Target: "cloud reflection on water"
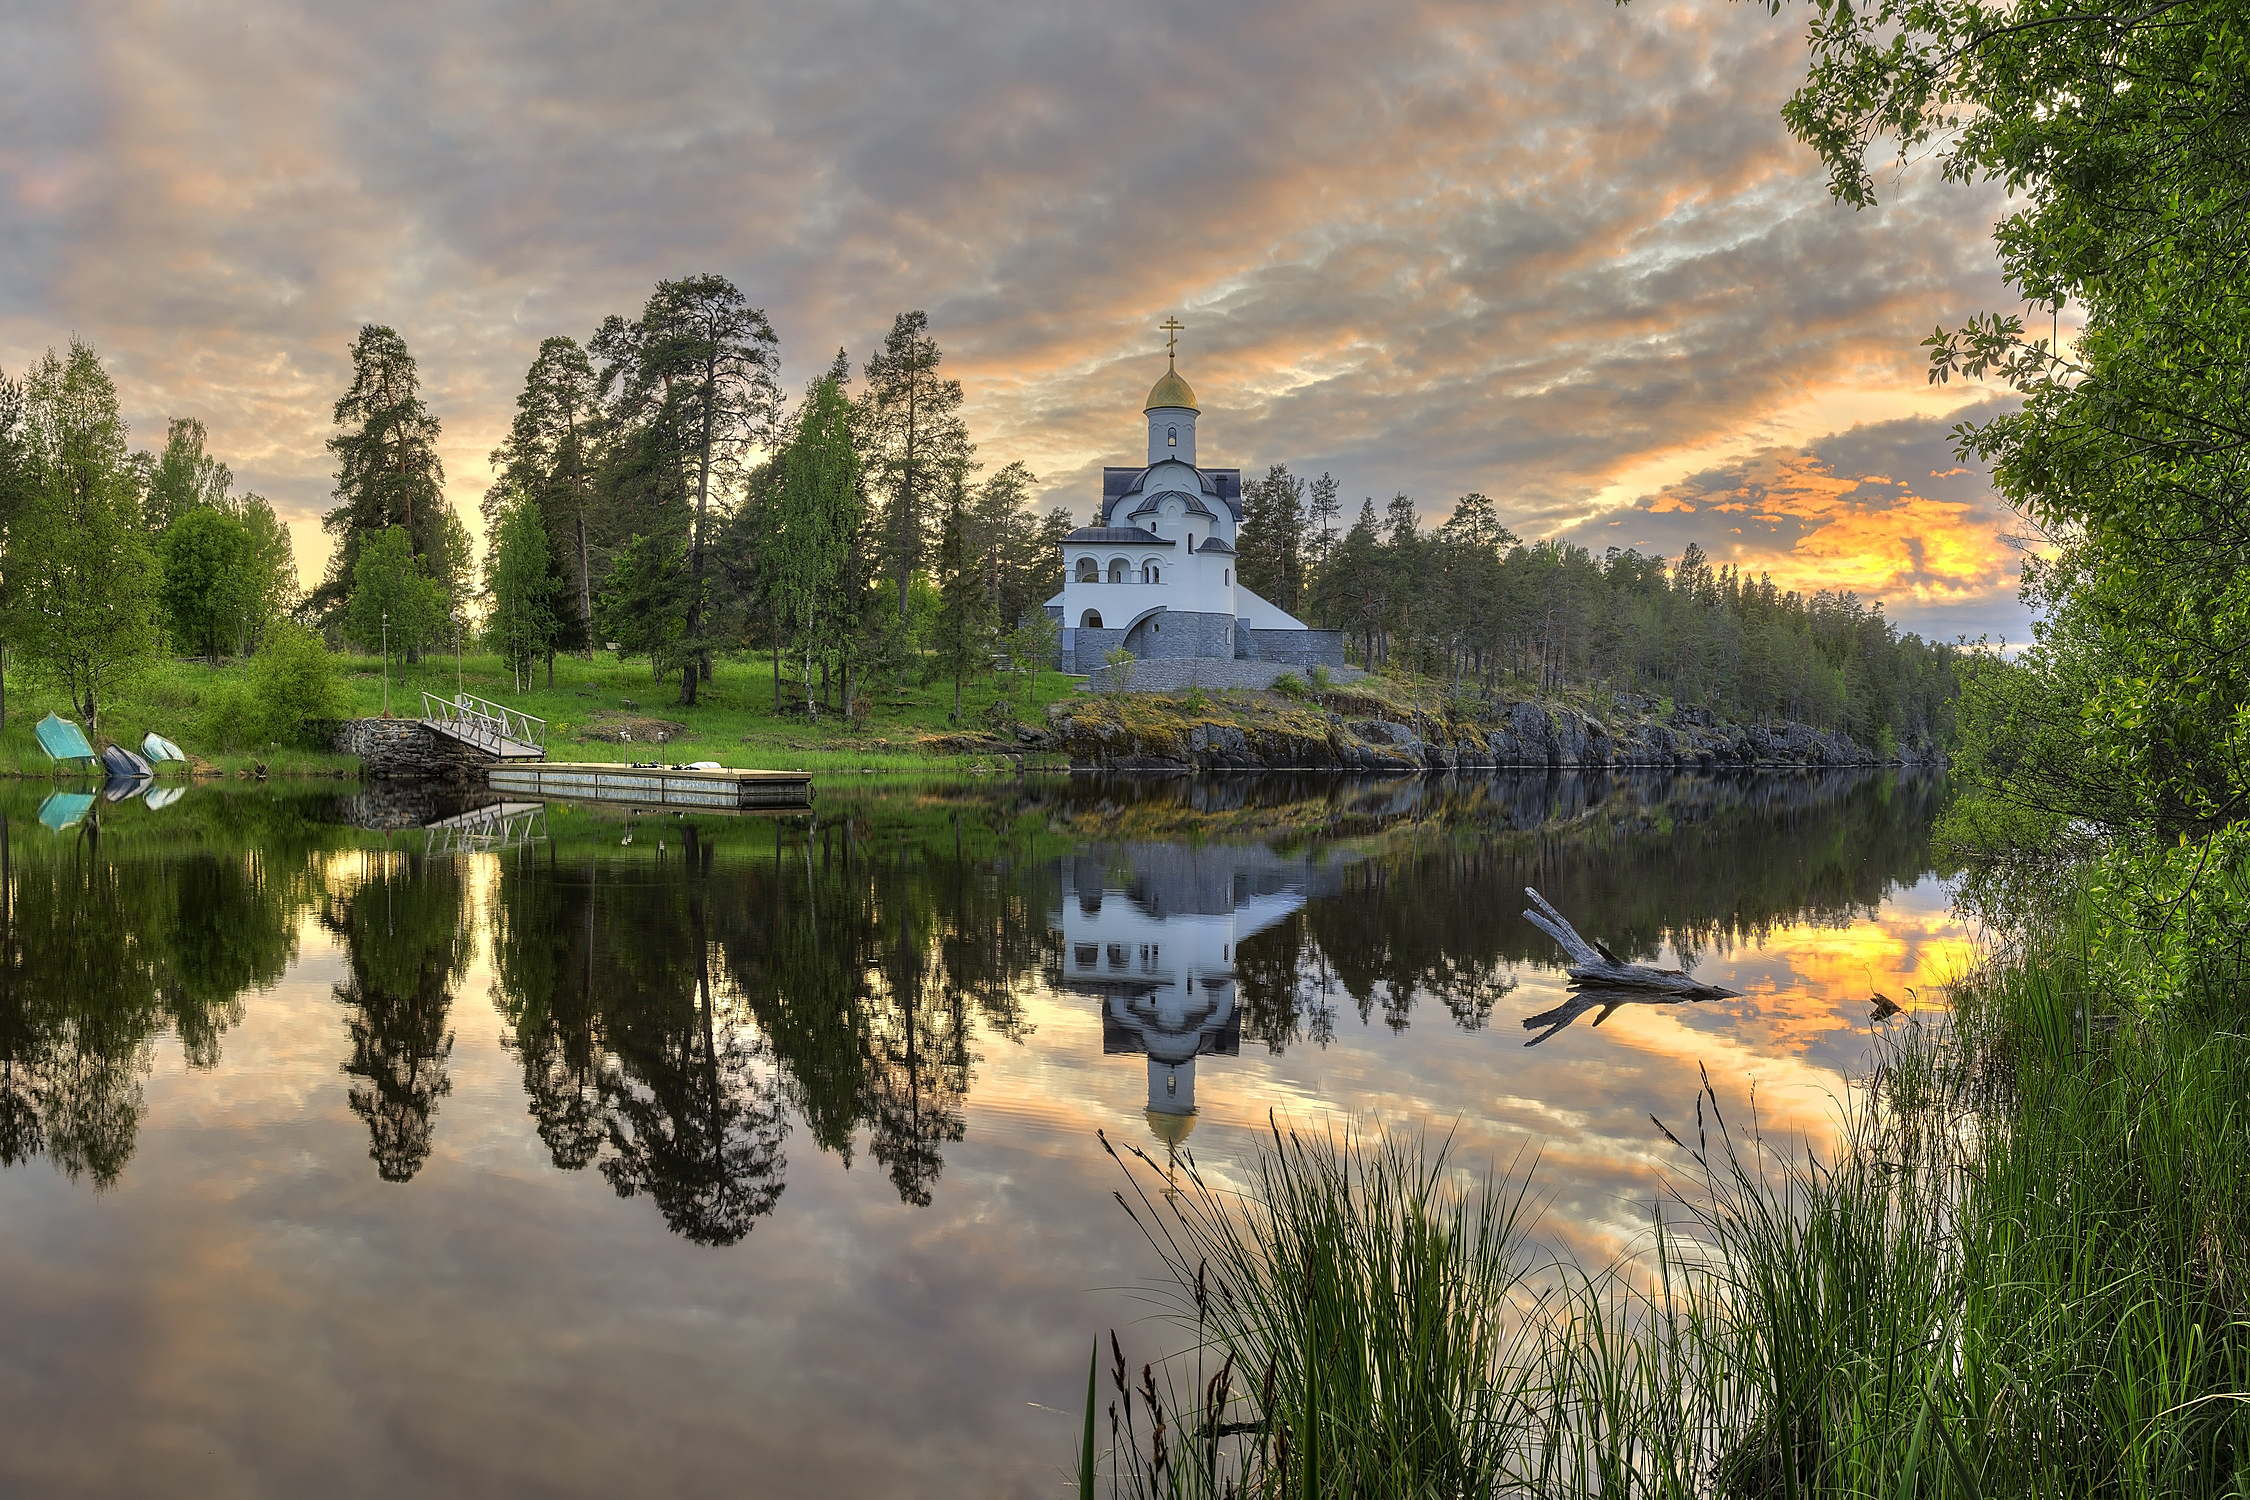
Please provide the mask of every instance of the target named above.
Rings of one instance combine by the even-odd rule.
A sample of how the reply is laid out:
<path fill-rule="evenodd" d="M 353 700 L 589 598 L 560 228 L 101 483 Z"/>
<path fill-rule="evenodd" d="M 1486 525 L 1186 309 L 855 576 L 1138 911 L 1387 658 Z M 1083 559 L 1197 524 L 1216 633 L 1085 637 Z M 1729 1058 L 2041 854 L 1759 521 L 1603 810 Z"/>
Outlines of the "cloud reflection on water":
<path fill-rule="evenodd" d="M 1533 1159 L 1553 1243 L 1592 1257 L 1632 1242 L 1676 1157 L 1646 1119 L 1687 1109 L 1702 1064 L 1731 1109 L 1754 1080 L 1769 1125 L 1822 1139 L 1865 1032 L 1865 995 L 1943 979 L 1967 939 L 1927 871 L 1928 788 L 1855 776 L 1823 780 L 1101 785 L 885 789 L 825 802 L 817 821 L 742 823 L 627 851 L 584 814 L 557 814 L 548 845 L 432 870 L 403 853 L 415 836 L 366 834 L 243 801 L 184 802 L 165 824 L 112 821 L 101 848 L 128 899 L 105 919 L 161 972 L 238 975 L 233 1017 L 192 1066 L 178 1047 L 131 1041 L 138 1138 L 104 1192 L 26 1162 L 1 1173 L 0 1305 L 17 1334 L 0 1352 L 0 1481 L 16 1489 L 133 1495 L 162 1473 L 171 1493 L 511 1494 L 764 1492 L 1038 1494 L 1052 1490 L 1089 1337 L 1114 1324 L 1141 1346 L 1163 1342 L 1127 1290 L 1151 1269 L 1092 1134 L 1151 1141 L 1151 1039 L 1194 1039 L 1194 1151 L 1210 1172 L 1237 1174 L 1273 1113 L 1288 1122 L 1450 1127 L 1465 1166 Z M 705 1020 L 752 1048 L 737 1082 L 777 1093 L 790 1130 L 781 1192 L 731 1244 L 696 1244 L 652 1191 L 623 1196 L 598 1164 L 623 1148 L 602 1123 L 593 1155 L 560 1167 L 541 1089 L 584 1087 L 593 1122 L 624 1100 L 683 1108 L 725 1048 L 698 1040 Z M 411 1181 L 384 1180 L 349 1066 L 369 980 L 423 973 L 422 950 L 442 953 L 451 1048 Z M 1521 1023 L 1565 993 L 1550 944 L 1514 915 L 1534 880 L 1592 936 L 1750 992 L 1738 1001 L 1627 1010 L 1526 1051 Z M 1111 974 L 1108 934 L 1076 930 L 1096 892 L 1102 917 L 1136 927 L 1119 972 L 1151 980 L 1133 1053 L 1120 1053 L 1111 993 L 1072 987 L 1079 939 L 1097 942 L 1093 974 Z M 185 963 L 186 934 L 249 920 L 254 964 Z M 447 923 L 400 922 L 401 881 L 446 892 Z M 17 841 L 18 881 L 67 846 Z M 47 1012 L 17 1009 L 5 1036 L 39 1035 Z M 589 1072 L 548 1069 L 581 1045 Z"/>

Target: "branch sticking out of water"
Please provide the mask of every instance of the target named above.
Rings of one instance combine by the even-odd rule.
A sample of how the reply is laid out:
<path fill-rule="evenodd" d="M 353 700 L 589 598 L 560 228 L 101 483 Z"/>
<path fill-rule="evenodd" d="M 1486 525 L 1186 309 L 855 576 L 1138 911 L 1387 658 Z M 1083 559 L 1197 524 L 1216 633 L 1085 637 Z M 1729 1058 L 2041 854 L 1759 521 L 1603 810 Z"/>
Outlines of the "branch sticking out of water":
<path fill-rule="evenodd" d="M 1585 939 L 1538 891 L 1526 886 L 1525 893 L 1535 905 L 1521 913 L 1526 919 L 1555 940 L 1573 961 L 1565 967 L 1573 985 L 1658 992 L 1675 998 L 1693 1000 L 1732 997 L 1740 993 L 1726 988 L 1705 984 L 1680 971 L 1623 962 L 1601 945 Z"/>

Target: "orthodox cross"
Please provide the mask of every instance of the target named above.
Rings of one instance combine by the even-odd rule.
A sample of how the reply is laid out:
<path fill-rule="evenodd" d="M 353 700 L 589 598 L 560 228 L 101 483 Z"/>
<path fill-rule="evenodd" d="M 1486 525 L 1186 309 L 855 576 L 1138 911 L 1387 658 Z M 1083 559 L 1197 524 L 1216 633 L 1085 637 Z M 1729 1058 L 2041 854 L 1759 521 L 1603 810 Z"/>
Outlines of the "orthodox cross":
<path fill-rule="evenodd" d="M 1169 331 L 1167 344 L 1168 360 L 1176 366 L 1176 357 L 1177 335 L 1185 326 L 1173 314 L 1160 327 Z"/>

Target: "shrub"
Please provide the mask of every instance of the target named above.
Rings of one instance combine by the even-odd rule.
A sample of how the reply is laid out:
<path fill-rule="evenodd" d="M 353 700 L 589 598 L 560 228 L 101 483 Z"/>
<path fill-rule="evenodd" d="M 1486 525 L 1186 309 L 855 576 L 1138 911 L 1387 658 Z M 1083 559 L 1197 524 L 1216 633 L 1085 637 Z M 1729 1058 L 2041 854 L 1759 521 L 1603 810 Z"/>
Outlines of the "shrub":
<path fill-rule="evenodd" d="M 1309 677 L 1311 689 L 1316 693 L 1325 693 L 1332 687 L 1332 678 L 1328 668 L 1322 665 L 1315 665 L 1310 670 Z"/>
<path fill-rule="evenodd" d="M 1305 681 L 1293 673 L 1284 673 L 1276 679 L 1272 685 L 1272 690 L 1290 699 L 1301 701 L 1308 696 L 1309 690 Z"/>
<path fill-rule="evenodd" d="M 352 700 L 340 677 L 337 660 L 318 637 L 302 627 L 285 623 L 273 627 L 251 665 L 250 679 L 258 741 L 311 747 L 314 725 L 346 717 Z"/>
<path fill-rule="evenodd" d="M 210 753 L 239 750 L 257 740 L 257 714 L 251 691 L 239 681 L 222 681 L 204 695 L 201 712 L 196 726 L 201 748 Z"/>
<path fill-rule="evenodd" d="M 1134 673 L 1136 657 L 1121 645 L 1107 652 L 1104 657 L 1104 664 L 1107 669 L 1107 681 L 1109 690 L 1114 693 L 1122 693 L 1130 690 Z"/>

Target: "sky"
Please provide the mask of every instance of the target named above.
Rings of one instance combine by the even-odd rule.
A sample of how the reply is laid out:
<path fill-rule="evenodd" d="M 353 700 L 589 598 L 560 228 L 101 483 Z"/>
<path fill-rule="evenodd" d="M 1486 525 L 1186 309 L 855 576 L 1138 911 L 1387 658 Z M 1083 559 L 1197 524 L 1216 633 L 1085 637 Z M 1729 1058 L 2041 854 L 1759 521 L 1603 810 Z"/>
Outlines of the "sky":
<path fill-rule="evenodd" d="M 716 270 L 770 313 L 793 392 L 846 348 L 857 370 L 900 310 L 926 309 L 985 464 L 1029 463 L 1050 502 L 1090 513 L 1102 464 L 1139 461 L 1142 399 L 1163 368 L 1161 321 L 1178 315 L 1205 463 L 1336 476 L 1349 507 L 1405 492 L 1435 522 L 1466 492 L 1488 493 L 1516 533 L 1676 555 L 1687 543 L 1791 587 L 1853 589 L 1925 635 L 2024 639 L 2009 512 L 1947 437 L 1953 423 L 2007 409 L 1998 389 L 1926 383 L 1919 339 L 1981 311 L 2015 309 L 1990 246 L 1999 190 L 1942 183 L 1930 163 L 1879 175 L 1880 207 L 1858 212 L 1831 202 L 1821 166 L 1778 119 L 1804 68 L 1803 11 L 1713 0 L 1392 0 L 824 0 L 819 5 L 711 0 L 392 0 L 384 5 L 17 0 L 0 35 L 0 372 L 82 336 L 114 372 L 138 445 L 158 446 L 167 417 L 201 418 L 217 455 L 291 523 L 308 584 L 326 563 L 330 417 L 361 324 L 391 324 L 419 358 L 455 505 L 470 523 L 538 340 L 637 312 L 656 280 Z"/>

